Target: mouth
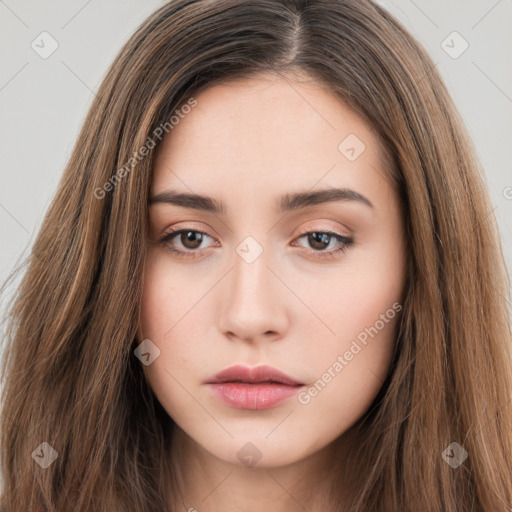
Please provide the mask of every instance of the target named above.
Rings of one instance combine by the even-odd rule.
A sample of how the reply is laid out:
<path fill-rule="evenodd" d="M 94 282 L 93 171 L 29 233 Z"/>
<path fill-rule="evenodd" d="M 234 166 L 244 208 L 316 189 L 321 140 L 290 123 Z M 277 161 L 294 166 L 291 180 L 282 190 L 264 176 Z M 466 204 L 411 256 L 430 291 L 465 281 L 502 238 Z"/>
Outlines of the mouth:
<path fill-rule="evenodd" d="M 224 370 L 205 381 L 215 397 L 219 399 L 226 405 L 239 409 L 256 410 L 267 409 L 275 406 L 294 395 L 305 384 L 270 366 L 262 366 L 251 368 L 239 365 L 235 365 Z"/>
<path fill-rule="evenodd" d="M 248 384 L 280 384 L 292 386 L 300 386 L 305 384 L 295 379 L 283 372 L 273 367 L 265 365 L 252 368 L 240 365 L 235 365 L 225 369 L 208 379 L 205 383 L 215 383 L 234 382 Z"/>

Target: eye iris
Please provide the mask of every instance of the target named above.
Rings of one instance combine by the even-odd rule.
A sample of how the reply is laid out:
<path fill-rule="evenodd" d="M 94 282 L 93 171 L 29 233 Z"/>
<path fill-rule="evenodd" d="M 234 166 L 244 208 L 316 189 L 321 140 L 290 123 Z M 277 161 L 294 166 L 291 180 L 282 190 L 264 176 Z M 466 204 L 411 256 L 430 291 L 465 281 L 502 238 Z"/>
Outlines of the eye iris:
<path fill-rule="evenodd" d="M 320 233 L 316 232 L 308 235 L 309 242 L 310 242 L 312 247 L 318 249 L 325 249 L 324 244 L 328 245 L 331 235 L 330 235 L 326 233 Z M 320 243 L 320 246 L 315 245 Z"/>
<path fill-rule="evenodd" d="M 197 249 L 200 245 L 202 241 L 202 234 L 195 231 L 183 231 L 180 237 L 183 244 L 185 248 L 192 249 Z M 187 245 L 191 241 L 192 246 Z"/>

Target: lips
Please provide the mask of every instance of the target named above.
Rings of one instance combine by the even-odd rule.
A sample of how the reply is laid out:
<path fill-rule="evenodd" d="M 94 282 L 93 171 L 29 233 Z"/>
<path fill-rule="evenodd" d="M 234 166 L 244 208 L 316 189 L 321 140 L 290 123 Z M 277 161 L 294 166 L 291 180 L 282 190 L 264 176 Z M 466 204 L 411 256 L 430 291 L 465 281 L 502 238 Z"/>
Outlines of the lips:
<path fill-rule="evenodd" d="M 212 395 L 231 408 L 250 410 L 259 410 L 271 408 L 295 395 L 304 384 L 275 368 L 268 366 L 262 366 L 251 368 L 239 365 L 235 365 L 220 372 L 203 383 L 209 386 Z"/>
<path fill-rule="evenodd" d="M 292 386 L 300 386 L 305 384 L 298 381 L 288 375 L 273 367 L 266 365 L 250 368 L 240 365 L 236 365 L 225 369 L 206 381 L 206 383 L 213 384 L 229 382 L 234 382 L 250 384 L 267 384 L 274 383 Z"/>

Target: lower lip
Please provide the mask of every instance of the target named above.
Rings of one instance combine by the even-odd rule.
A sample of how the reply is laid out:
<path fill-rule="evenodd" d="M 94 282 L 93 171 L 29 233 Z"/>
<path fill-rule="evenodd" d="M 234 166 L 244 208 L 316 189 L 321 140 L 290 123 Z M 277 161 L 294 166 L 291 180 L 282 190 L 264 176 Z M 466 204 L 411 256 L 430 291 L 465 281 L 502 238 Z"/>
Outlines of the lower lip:
<path fill-rule="evenodd" d="M 228 405 L 238 409 L 257 410 L 267 409 L 273 407 L 296 394 L 302 386 L 293 386 L 279 383 L 249 384 L 237 382 L 224 382 L 222 383 L 210 383 L 209 385 L 214 395 Z"/>

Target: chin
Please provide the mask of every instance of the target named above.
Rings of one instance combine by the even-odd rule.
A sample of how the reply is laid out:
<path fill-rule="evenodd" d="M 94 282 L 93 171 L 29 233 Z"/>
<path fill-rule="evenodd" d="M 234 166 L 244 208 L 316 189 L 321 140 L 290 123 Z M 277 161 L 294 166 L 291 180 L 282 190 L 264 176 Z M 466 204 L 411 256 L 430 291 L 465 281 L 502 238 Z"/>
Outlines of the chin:
<path fill-rule="evenodd" d="M 221 444 L 217 442 L 212 446 L 203 446 L 210 454 L 224 462 L 241 467 L 266 469 L 282 467 L 299 461 L 314 452 L 314 447 L 309 451 L 304 450 L 304 444 L 299 441 L 298 443 L 283 443 L 281 439 L 268 440 L 263 436 L 255 436 L 247 435 L 242 439 L 236 437 Z"/>

